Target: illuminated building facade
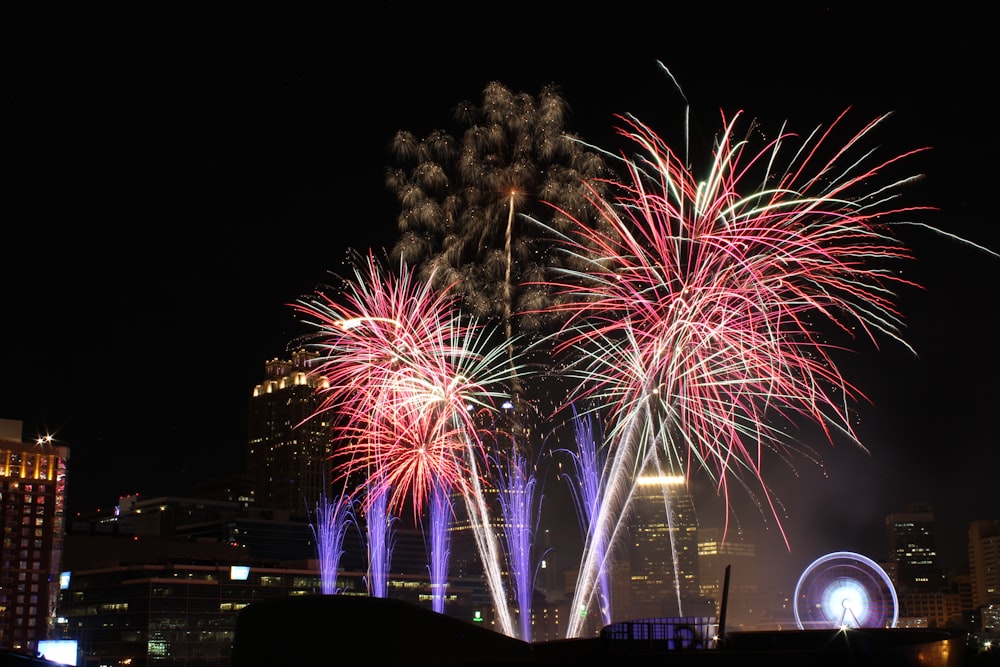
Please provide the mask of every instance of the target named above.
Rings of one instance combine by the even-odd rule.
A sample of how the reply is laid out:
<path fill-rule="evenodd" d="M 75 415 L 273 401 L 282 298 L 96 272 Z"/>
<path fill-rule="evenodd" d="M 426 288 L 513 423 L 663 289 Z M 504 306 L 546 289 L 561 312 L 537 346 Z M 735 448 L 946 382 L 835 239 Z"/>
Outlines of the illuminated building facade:
<path fill-rule="evenodd" d="M 970 522 L 968 547 L 969 555 L 969 565 L 972 593 L 972 604 L 974 609 L 979 609 L 988 605 L 1000 605 L 1000 520 L 978 520 Z"/>
<path fill-rule="evenodd" d="M 729 596 L 727 602 L 727 611 L 731 629 L 737 623 L 749 620 L 749 610 L 758 605 L 759 595 L 757 580 L 753 575 L 756 567 L 756 545 L 743 539 L 742 535 L 734 531 L 723 537 L 723 529 L 717 527 L 698 529 L 698 560 L 700 591 L 703 598 L 712 601 L 720 617 L 726 574 L 726 567 L 730 567 Z"/>
<path fill-rule="evenodd" d="M 28 444 L 21 440 L 23 423 L 18 420 L 0 420 L 0 513 L 3 523 L 3 536 L 0 548 L 0 648 L 31 653 L 37 650 L 38 640 L 53 638 L 64 537 L 66 478 L 69 449 L 51 444 L 50 439 Z"/>
<path fill-rule="evenodd" d="M 675 617 L 687 615 L 689 607 L 700 601 L 698 558 L 698 524 L 693 500 L 682 476 L 645 476 L 638 479 L 633 499 L 633 508 L 629 523 L 632 548 L 630 552 L 630 587 L 628 600 L 615 599 L 616 617 L 620 606 L 627 610 L 627 618 Z"/>
<path fill-rule="evenodd" d="M 899 601 L 900 609 L 905 611 L 898 620 L 898 627 L 918 627 L 941 628 L 951 625 L 956 626 L 963 622 L 963 613 L 961 595 L 957 592 L 942 589 L 935 591 L 912 591 L 899 594 Z"/>
<path fill-rule="evenodd" d="M 887 534 L 889 560 L 895 563 L 893 583 L 899 593 L 915 591 L 939 591 L 945 584 L 943 573 L 937 566 L 937 556 L 934 531 L 934 515 L 929 505 L 918 503 L 912 503 L 907 506 L 907 512 L 888 514 L 885 523 Z"/>
<path fill-rule="evenodd" d="M 255 506 L 288 512 L 290 517 L 309 517 L 328 488 L 329 474 L 327 463 L 331 450 L 329 429 L 326 420 L 313 417 L 321 400 L 316 391 L 326 384 L 326 379 L 310 373 L 317 361 L 318 353 L 300 350 L 293 353 L 291 360 L 272 359 L 265 364 L 265 380 L 254 387 L 249 405 L 247 472 L 254 488 Z"/>

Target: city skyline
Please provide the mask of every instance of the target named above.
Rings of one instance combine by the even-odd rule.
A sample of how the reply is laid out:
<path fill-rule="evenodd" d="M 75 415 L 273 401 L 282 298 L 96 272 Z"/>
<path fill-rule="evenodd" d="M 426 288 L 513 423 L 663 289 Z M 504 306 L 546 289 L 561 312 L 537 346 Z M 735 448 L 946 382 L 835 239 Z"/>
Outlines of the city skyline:
<path fill-rule="evenodd" d="M 970 38 L 957 51 L 876 22 L 880 39 L 866 54 L 795 52 L 804 36 L 786 36 L 787 44 L 760 44 L 750 61 L 721 71 L 691 56 L 690 43 L 612 47 L 592 61 L 573 53 L 478 53 L 468 73 L 443 75 L 452 51 L 377 32 L 360 48 L 337 37 L 268 43 L 201 37 L 167 55 L 136 34 L 76 52 L 74 61 L 65 60 L 79 41 L 21 41 L 23 68 L 11 93 L 17 123 L 8 126 L 9 159 L 19 165 L 7 214 L 26 236 L 4 271 L 3 304 L 16 320 L 4 347 L 5 386 L 0 417 L 19 420 L 71 449 L 70 507 L 79 510 L 108 506 L 120 493 L 167 494 L 244 465 L 247 402 L 269 359 L 289 356 L 287 347 L 302 330 L 288 304 L 342 268 L 345 250 L 388 247 L 396 237 L 394 200 L 383 184 L 390 139 L 401 128 L 421 134 L 448 123 L 451 108 L 463 99 L 477 99 L 490 80 L 533 94 L 549 81 L 557 83 L 572 108 L 572 131 L 601 146 L 613 144 L 614 113 L 632 113 L 675 136 L 689 108 L 693 158 L 706 149 L 723 111 L 744 110 L 770 132 L 787 120 L 791 129 L 804 133 L 854 104 L 859 118 L 896 111 L 878 137 L 892 148 L 933 147 L 909 199 L 941 208 L 927 223 L 996 250 L 997 229 L 987 221 L 988 177 L 982 168 L 997 139 L 961 118 L 987 108 L 986 91 L 977 88 L 989 61 Z M 918 258 L 911 269 L 926 289 L 900 296 L 917 358 L 896 346 L 858 353 L 855 379 L 875 402 L 857 413 L 869 452 L 818 446 L 828 471 L 804 464 L 797 476 L 776 467 L 771 473 L 789 512 L 792 557 L 771 531 L 754 540 L 792 562 L 807 563 L 837 539 L 876 558 L 885 516 L 912 501 L 928 501 L 943 524 L 939 553 L 949 566 L 965 556 L 953 551 L 978 513 L 997 513 L 986 473 L 997 466 L 991 423 L 996 362 L 987 345 L 998 315 L 989 309 L 1000 264 L 969 247 L 914 228 L 906 235 Z M 803 20 L 825 21 L 831 33 L 852 17 L 807 12 Z M 752 507 L 739 514 L 748 529 L 760 534 L 761 518 Z M 659 59 L 675 74 L 689 107 L 657 66 Z M 932 26 L 943 35 L 966 24 L 947 17 Z M 55 236 L 56 221 L 79 220 Z"/>

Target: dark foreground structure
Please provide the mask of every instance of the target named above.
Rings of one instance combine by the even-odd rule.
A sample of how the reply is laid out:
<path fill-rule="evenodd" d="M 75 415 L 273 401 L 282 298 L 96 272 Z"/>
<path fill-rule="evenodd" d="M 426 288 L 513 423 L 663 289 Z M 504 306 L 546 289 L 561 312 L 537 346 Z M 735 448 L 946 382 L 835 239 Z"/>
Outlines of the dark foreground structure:
<path fill-rule="evenodd" d="M 679 647 L 676 643 L 662 641 L 647 632 L 631 633 L 628 638 L 603 632 L 600 637 L 536 643 L 523 642 L 482 627 L 398 600 L 357 596 L 319 595 L 266 600 L 250 604 L 237 615 L 231 667 L 318 667 L 342 664 L 348 655 L 353 662 L 410 667 L 461 667 L 533 665 L 540 667 L 625 667 L 653 665 L 726 667 L 759 664 L 782 667 L 866 665 L 884 667 L 958 667 L 966 664 L 967 634 L 923 629 L 791 630 L 729 633 L 711 648 L 694 641 Z M 649 623 L 636 620 L 636 627 Z"/>
<path fill-rule="evenodd" d="M 60 663 L 54 662 L 41 657 L 34 656 L 10 650 L 0 649 L 0 667 L 65 667 Z"/>

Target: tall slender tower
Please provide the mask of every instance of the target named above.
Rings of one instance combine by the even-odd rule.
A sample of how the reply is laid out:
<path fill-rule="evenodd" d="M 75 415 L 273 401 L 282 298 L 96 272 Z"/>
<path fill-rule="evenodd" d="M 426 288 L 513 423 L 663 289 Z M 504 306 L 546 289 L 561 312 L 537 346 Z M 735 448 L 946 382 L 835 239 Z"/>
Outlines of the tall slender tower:
<path fill-rule="evenodd" d="M 969 542 L 968 546 L 970 575 L 972 581 L 973 607 L 977 609 L 990 604 L 1000 604 L 1000 518 L 990 520 L 976 520 L 971 522 L 969 528 Z"/>
<path fill-rule="evenodd" d="M 693 501 L 682 476 L 645 475 L 639 478 L 634 494 L 632 515 L 629 523 L 632 542 L 630 600 L 627 604 L 631 618 L 682 616 L 688 614 L 688 608 L 700 599 L 698 563 L 697 519 Z"/>
<path fill-rule="evenodd" d="M 924 503 L 912 503 L 907 506 L 907 512 L 888 514 L 885 521 L 888 541 L 889 560 L 895 564 L 896 577 L 895 586 L 900 592 L 933 591 L 939 590 L 944 584 L 943 572 L 938 568 L 934 531 L 934 515 L 930 506 Z"/>
<path fill-rule="evenodd" d="M 3 537 L 0 546 L 0 648 L 26 652 L 36 652 L 39 640 L 53 638 L 65 528 L 65 503 L 68 448 L 54 445 L 47 438 L 31 444 L 22 441 L 23 422 L 17 420 L 0 419 L 0 514 L 3 524 Z"/>
<path fill-rule="evenodd" d="M 328 460 L 331 452 L 330 435 L 327 420 L 315 416 L 320 400 L 317 391 L 325 385 L 326 379 L 310 372 L 318 357 L 318 353 L 299 350 L 293 353 L 291 360 L 272 359 L 265 364 L 266 380 L 254 387 L 249 404 L 249 443 L 247 459 L 247 471 L 254 487 L 255 505 L 289 513 L 289 517 L 308 518 L 327 489 L 329 482 Z"/>

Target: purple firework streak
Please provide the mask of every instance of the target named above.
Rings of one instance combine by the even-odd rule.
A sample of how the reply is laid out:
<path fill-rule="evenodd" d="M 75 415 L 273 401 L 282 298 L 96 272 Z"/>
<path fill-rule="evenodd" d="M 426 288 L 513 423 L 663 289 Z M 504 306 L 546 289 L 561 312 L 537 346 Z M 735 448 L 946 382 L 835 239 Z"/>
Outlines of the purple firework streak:
<path fill-rule="evenodd" d="M 535 560 L 534 539 L 537 533 L 542 501 L 541 496 L 536 495 L 538 483 L 533 468 L 515 442 L 508 451 L 494 460 L 499 504 L 501 509 L 504 549 L 514 605 L 520 621 L 520 640 L 531 642 L 532 638 L 532 605 L 539 560 Z"/>
<path fill-rule="evenodd" d="M 331 595 L 339 592 L 336 584 L 340 561 L 344 551 L 343 546 L 347 530 L 355 523 L 351 501 L 345 494 L 332 501 L 323 493 L 316 506 L 314 523 L 310 526 L 316 542 L 320 576 L 321 592 L 325 595 Z"/>
<path fill-rule="evenodd" d="M 447 493 L 442 486 L 438 485 L 433 488 L 430 500 L 429 531 L 429 570 L 432 595 L 432 609 L 440 614 L 445 612 L 446 589 L 449 571 L 450 553 L 450 530 L 452 523 L 452 515 L 453 509 Z"/>
<path fill-rule="evenodd" d="M 599 423 L 593 413 L 580 414 L 573 405 L 573 421 L 576 450 L 559 450 L 571 457 L 571 472 L 562 473 L 561 477 L 568 483 L 574 502 L 581 528 L 588 543 L 592 544 L 595 552 L 602 555 L 598 568 L 595 593 L 603 626 L 612 622 L 611 591 L 609 572 L 610 560 L 607 537 L 597 531 L 605 530 L 604 522 L 597 521 L 604 491 L 602 476 L 604 467 L 600 449 L 603 442 Z"/>
<path fill-rule="evenodd" d="M 366 518 L 368 558 L 368 589 L 371 597 L 387 598 L 389 570 L 394 543 L 392 528 L 396 519 L 390 513 L 388 507 L 388 493 L 384 491 L 384 487 L 378 485 L 366 505 Z"/>

